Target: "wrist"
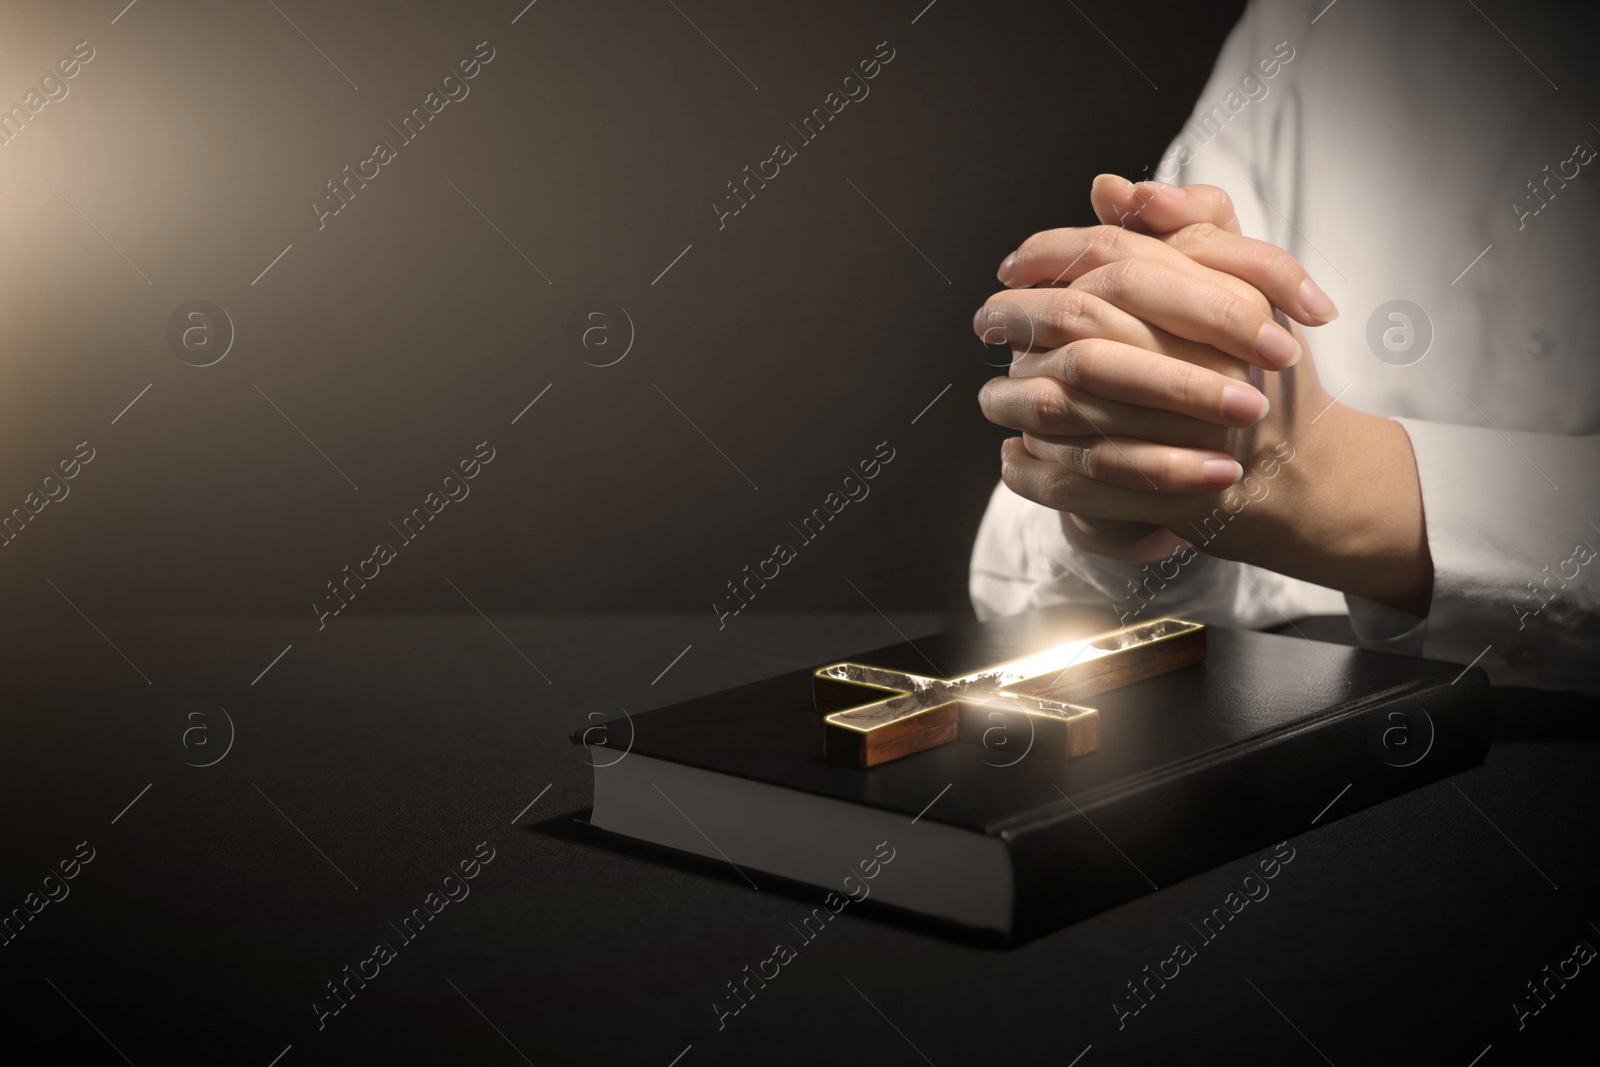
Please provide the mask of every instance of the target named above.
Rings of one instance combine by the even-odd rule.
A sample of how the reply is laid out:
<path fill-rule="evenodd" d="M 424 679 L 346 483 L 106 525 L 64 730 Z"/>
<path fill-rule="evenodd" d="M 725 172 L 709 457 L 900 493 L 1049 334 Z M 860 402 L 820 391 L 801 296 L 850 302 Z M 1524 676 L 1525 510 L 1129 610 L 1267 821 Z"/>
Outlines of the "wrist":
<path fill-rule="evenodd" d="M 1318 422 L 1299 431 L 1299 449 L 1305 462 L 1296 473 L 1295 485 L 1302 521 L 1296 523 L 1297 547 L 1312 573 L 1297 576 L 1421 617 L 1427 616 L 1432 594 L 1433 568 L 1428 546 L 1418 470 L 1408 434 L 1397 421 L 1353 410 L 1335 402 Z"/>

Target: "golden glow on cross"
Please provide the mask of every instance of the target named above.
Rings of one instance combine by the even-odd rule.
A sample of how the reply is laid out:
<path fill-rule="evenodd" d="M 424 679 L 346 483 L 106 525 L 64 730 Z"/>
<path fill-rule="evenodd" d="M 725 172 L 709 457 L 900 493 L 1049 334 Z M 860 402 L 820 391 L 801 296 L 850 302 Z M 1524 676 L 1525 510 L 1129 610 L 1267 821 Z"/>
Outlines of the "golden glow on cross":
<path fill-rule="evenodd" d="M 1092 750 L 1098 739 L 1097 711 L 1071 702 L 1199 661 L 1204 657 L 1204 627 L 1190 621 L 1162 619 L 1091 638 L 1064 642 L 1014 661 L 947 680 L 858 663 L 836 663 L 813 672 L 818 710 L 829 711 L 825 719 L 825 750 L 833 760 L 836 751 L 848 754 L 848 761 L 869 766 L 954 739 L 958 726 L 970 733 L 970 723 L 953 721 L 982 716 L 1027 724 L 1031 738 L 1041 726 L 1069 739 L 1056 746 L 1069 754 Z M 848 746 L 829 742 L 831 729 L 861 736 Z M 871 752 L 876 745 L 893 754 Z"/>

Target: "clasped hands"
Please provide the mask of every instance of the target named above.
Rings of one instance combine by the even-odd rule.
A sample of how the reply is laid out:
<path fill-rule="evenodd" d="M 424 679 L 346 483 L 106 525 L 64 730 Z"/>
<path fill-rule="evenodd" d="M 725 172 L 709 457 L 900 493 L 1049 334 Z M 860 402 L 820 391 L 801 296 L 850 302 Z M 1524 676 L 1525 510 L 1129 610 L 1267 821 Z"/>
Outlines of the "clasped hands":
<path fill-rule="evenodd" d="M 1156 560 L 1191 546 L 1215 556 L 1248 562 L 1425 615 L 1433 585 L 1414 457 L 1402 426 L 1340 405 L 1319 382 L 1302 326 L 1320 326 L 1338 315 L 1332 301 L 1287 251 L 1241 235 L 1230 197 L 1215 187 L 1138 184 L 1103 174 L 1090 192 L 1100 227 L 1052 229 L 1031 236 L 1001 263 L 997 277 L 1007 288 L 989 298 L 974 317 L 974 329 L 986 343 L 1012 347 L 1010 375 L 988 381 L 978 398 L 987 419 L 1023 435 L 1003 442 L 1002 479 L 1013 492 L 1060 512 L 1063 535 L 1078 549 L 1124 560 Z"/>

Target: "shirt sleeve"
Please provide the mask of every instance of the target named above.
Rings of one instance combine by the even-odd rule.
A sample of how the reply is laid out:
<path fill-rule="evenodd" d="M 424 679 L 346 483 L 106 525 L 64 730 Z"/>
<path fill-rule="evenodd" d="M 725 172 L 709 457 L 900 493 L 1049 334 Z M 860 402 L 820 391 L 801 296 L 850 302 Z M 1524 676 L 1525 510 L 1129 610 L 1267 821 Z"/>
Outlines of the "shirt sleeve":
<path fill-rule="evenodd" d="M 1595 546 L 1600 546 L 1600 438 L 1496 430 L 1401 418 L 1416 457 L 1435 581 L 1429 616 L 1406 632 L 1372 632 L 1370 637 L 1406 640 L 1427 657 L 1483 665 L 1497 683 L 1557 688 L 1600 689 L 1593 651 L 1600 636 L 1600 569 Z M 1372 612 L 1351 607 L 1356 625 L 1382 625 Z"/>

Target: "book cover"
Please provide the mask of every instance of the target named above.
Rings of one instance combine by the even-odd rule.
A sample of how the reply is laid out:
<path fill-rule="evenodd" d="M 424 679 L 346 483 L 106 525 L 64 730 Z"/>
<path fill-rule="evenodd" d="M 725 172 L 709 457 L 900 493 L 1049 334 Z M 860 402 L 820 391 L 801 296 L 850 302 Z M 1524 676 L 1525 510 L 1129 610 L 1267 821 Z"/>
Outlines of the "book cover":
<path fill-rule="evenodd" d="M 595 776 L 594 827 L 721 864 L 833 891 L 887 841 L 896 858 L 869 889 L 878 902 L 1007 942 L 1033 937 L 1483 761 L 1492 732 L 1485 674 L 1477 669 L 1279 635 L 1209 626 L 1205 661 L 1082 700 L 1100 712 L 1098 750 L 1066 760 L 1038 757 L 1015 730 L 987 745 L 958 741 L 869 768 L 832 765 L 823 759 L 822 720 L 814 702 L 812 670 L 802 670 L 586 729 L 571 739 L 588 748 Z M 853 662 L 951 678 L 1089 635 L 1076 614 L 1044 610 L 861 653 Z"/>

